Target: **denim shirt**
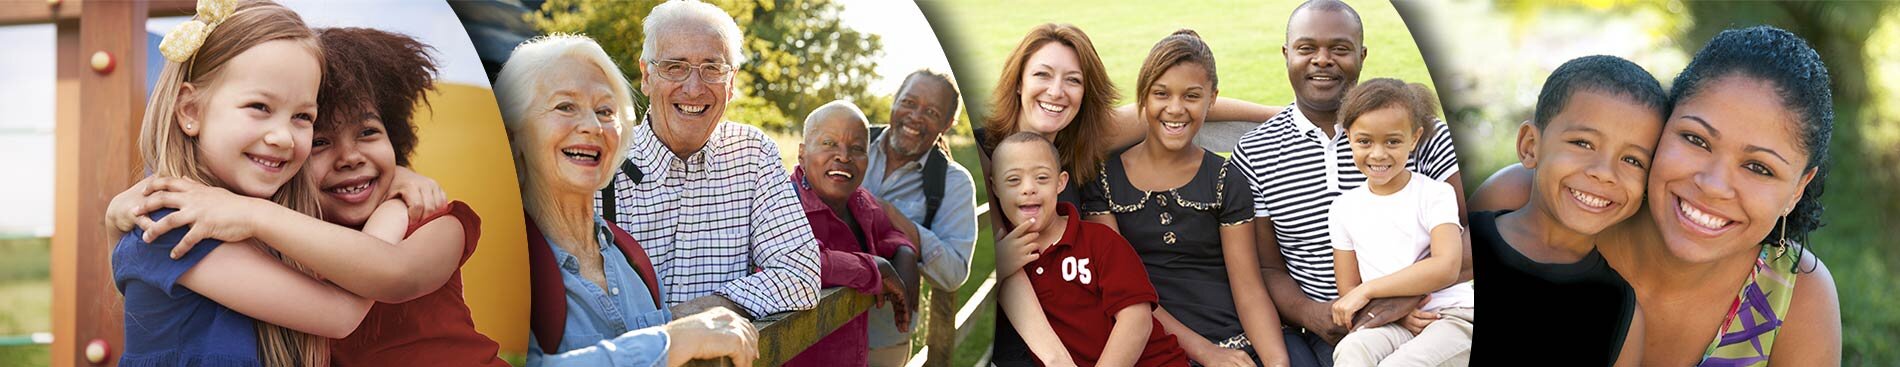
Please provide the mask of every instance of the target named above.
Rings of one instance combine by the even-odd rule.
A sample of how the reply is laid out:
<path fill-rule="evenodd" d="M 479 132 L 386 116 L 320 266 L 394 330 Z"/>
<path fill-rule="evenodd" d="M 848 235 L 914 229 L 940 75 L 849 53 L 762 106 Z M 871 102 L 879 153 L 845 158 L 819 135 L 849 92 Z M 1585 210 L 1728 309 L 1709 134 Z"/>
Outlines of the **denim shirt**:
<path fill-rule="evenodd" d="M 967 281 L 978 232 L 973 178 L 969 171 L 954 161 L 949 160 L 944 177 L 944 196 L 936 215 L 934 228 L 926 228 L 923 222 L 928 211 L 924 189 L 923 157 L 904 163 L 892 171 L 885 170 L 889 157 L 884 147 L 887 142 L 883 139 L 896 132 L 887 132 L 872 142 L 868 153 L 868 165 L 861 188 L 886 201 L 917 225 L 920 241 L 916 244 L 922 264 L 920 269 L 926 281 L 937 287 L 956 290 Z M 872 348 L 889 346 L 908 341 L 910 334 L 899 332 L 895 326 L 893 308 L 871 308 L 870 339 Z M 914 326 L 922 324 L 913 320 Z"/>
<path fill-rule="evenodd" d="M 557 355 L 542 350 L 531 334 L 527 366 L 664 366 L 667 361 L 668 337 L 662 326 L 672 319 L 669 310 L 655 306 L 650 292 L 613 240 L 604 220 L 596 217 L 596 237 L 600 244 L 600 251 L 607 289 L 603 289 L 580 274 L 579 259 L 548 238 L 548 242 L 561 269 L 566 294 L 567 319 Z"/>

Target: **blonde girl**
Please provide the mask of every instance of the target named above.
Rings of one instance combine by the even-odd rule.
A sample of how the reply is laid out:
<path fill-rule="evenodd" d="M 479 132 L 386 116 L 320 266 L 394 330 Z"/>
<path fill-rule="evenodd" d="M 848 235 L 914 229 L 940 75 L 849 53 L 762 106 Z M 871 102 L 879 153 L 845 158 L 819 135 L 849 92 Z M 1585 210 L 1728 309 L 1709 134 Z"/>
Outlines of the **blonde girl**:
<path fill-rule="evenodd" d="M 310 151 L 323 59 L 315 34 L 290 10 L 271 2 L 201 1 L 195 18 L 167 35 L 160 48 L 167 61 L 148 104 L 139 137 L 140 153 L 155 176 L 179 178 L 230 191 L 255 200 L 264 200 L 313 216 L 318 212 L 314 188 L 299 171 Z M 329 339 L 347 336 L 362 319 L 372 303 L 319 280 L 256 241 L 221 242 L 208 239 L 173 260 L 170 253 L 187 231 L 149 235 L 137 229 L 120 237 L 112 257 L 113 278 L 124 297 L 125 348 L 119 363 L 124 366 L 170 365 L 237 366 L 328 366 Z M 245 216 L 244 211 L 204 210 L 203 216 Z M 173 211 L 157 210 L 147 220 L 160 220 Z"/>

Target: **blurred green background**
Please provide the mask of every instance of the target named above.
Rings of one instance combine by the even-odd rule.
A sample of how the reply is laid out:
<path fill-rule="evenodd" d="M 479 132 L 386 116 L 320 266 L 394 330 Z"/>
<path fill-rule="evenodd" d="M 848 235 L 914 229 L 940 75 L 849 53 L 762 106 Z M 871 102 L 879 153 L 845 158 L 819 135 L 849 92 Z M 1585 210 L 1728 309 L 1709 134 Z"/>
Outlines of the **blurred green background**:
<path fill-rule="evenodd" d="M 1120 95 L 1119 104 L 1133 104 L 1135 78 L 1152 45 L 1178 29 L 1193 28 L 1215 53 L 1221 84 L 1221 96 L 1271 106 L 1284 106 L 1294 101 L 1281 51 L 1287 18 L 1300 1 L 1189 0 L 1158 3 L 1132 1 L 1087 2 L 975 0 L 920 3 L 927 15 L 940 25 L 939 36 L 949 53 L 971 107 L 985 112 L 1005 60 L 1032 27 L 1049 22 L 1074 24 L 1088 34 Z M 1374 1 L 1353 3 L 1364 22 L 1369 56 L 1360 78 L 1390 77 L 1434 86 L 1418 46 L 1390 3 Z"/>
<path fill-rule="evenodd" d="M 1844 365 L 1900 366 L 1900 300 L 1900 250 L 1892 246 L 1900 231 L 1893 218 L 1900 213 L 1900 196 L 1892 191 L 1900 178 L 1900 106 L 1900 26 L 1900 6 L 1892 2 L 1662 2 L 1607 0 L 1581 1 L 1462 1 L 1448 2 L 1400 2 L 1419 28 L 1432 30 L 1422 36 L 1427 45 L 1454 128 L 1467 188 L 1474 188 L 1498 168 L 1517 162 L 1511 151 L 1518 123 L 1529 118 L 1539 89 L 1550 70 L 1575 57 L 1602 53 L 1624 57 L 1650 70 L 1667 87 L 1697 49 L 1721 30 L 1767 24 L 1786 29 L 1805 38 L 1820 54 L 1832 77 L 1836 114 L 1831 170 L 1823 198 L 1827 226 L 1812 234 L 1812 251 L 1827 263 L 1838 287 L 1843 327 Z"/>

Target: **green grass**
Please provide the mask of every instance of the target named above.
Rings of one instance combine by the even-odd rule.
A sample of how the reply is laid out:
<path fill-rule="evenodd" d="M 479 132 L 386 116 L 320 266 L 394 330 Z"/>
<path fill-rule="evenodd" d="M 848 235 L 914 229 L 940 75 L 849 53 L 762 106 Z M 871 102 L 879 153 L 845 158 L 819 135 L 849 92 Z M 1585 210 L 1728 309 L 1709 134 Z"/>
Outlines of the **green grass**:
<path fill-rule="evenodd" d="M 1121 104 L 1133 103 L 1134 85 L 1142 61 L 1155 43 L 1179 28 L 1193 28 L 1216 54 L 1222 96 L 1273 106 L 1283 105 L 1294 101 L 1280 47 L 1284 42 L 1286 16 L 1301 1 L 1285 0 L 1270 1 L 1196 0 L 1159 3 L 1147 2 L 1104 2 L 1010 1 L 983 0 L 946 2 L 924 6 L 945 28 L 937 33 L 954 39 L 945 41 L 961 48 L 950 56 L 961 81 L 968 82 L 960 87 L 973 109 L 984 111 L 1007 56 L 1034 25 L 1053 22 L 1074 24 L 1088 34 L 1115 85 L 1120 89 Z M 1361 74 L 1362 80 L 1377 77 L 1392 77 L 1433 86 L 1416 43 L 1389 2 L 1361 2 L 1353 4 L 1367 25 L 1366 42 L 1370 55 Z"/>
<path fill-rule="evenodd" d="M 50 332 L 52 328 L 51 305 L 53 296 L 50 280 L 50 238 L 8 238 L 0 240 L 0 337 L 24 336 L 36 332 Z M 47 345 L 21 345 L 17 346 L 0 346 L 0 366 L 42 366 L 50 364 L 50 351 Z"/>
<path fill-rule="evenodd" d="M 994 243 L 991 222 L 986 215 L 979 218 L 979 229 L 978 240 L 971 256 L 972 262 L 969 278 L 959 290 L 957 296 L 959 308 L 973 296 L 984 280 L 994 273 L 995 267 Z M 995 307 L 991 306 L 979 311 L 965 327 L 972 328 L 967 337 L 958 347 L 953 356 L 952 366 L 970 366 L 989 348 L 994 336 Z M 953 144 L 953 156 L 958 163 L 971 170 L 975 183 L 975 192 L 978 193 L 977 204 L 981 205 L 987 201 L 987 181 L 983 174 L 976 148 L 973 144 Z"/>

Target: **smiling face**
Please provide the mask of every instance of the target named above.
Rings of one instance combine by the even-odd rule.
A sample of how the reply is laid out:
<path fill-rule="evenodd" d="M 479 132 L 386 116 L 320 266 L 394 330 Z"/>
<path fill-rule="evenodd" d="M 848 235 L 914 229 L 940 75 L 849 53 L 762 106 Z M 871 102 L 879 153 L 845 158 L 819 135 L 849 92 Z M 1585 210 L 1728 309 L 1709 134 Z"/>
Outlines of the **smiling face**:
<path fill-rule="evenodd" d="M 1422 131 L 1410 120 L 1412 115 L 1402 107 L 1390 106 L 1376 109 L 1361 115 L 1351 124 L 1347 131 L 1355 165 L 1368 179 L 1367 184 L 1378 192 L 1386 193 L 1395 192 L 1404 182 L 1396 179 L 1406 174 L 1405 162 L 1416 146 L 1416 142 Z"/>
<path fill-rule="evenodd" d="M 1667 248 L 1677 257 L 1692 262 L 1705 262 L 1749 251 L 1775 227 L 1779 217 L 1789 212 L 1812 176 L 1806 168 L 1810 157 L 1798 143 L 1796 115 L 1785 108 L 1772 85 L 1759 79 L 1732 75 L 1712 80 L 1697 93 L 1677 103 L 1659 141 L 1654 167 L 1648 180 L 1648 204 Z"/>
<path fill-rule="evenodd" d="M 1358 80 L 1361 67 L 1368 53 L 1363 44 L 1361 24 L 1350 15 L 1342 11 L 1302 9 L 1289 20 L 1286 42 L 1282 48 L 1291 85 L 1300 106 L 1321 111 L 1338 110 L 1346 93 Z"/>
<path fill-rule="evenodd" d="M 374 116 L 368 116 L 356 121 L 339 121 L 343 126 L 318 135 L 313 141 L 310 161 L 311 177 L 317 184 L 320 191 L 319 200 L 325 221 L 358 227 L 366 222 L 377 206 L 390 197 L 390 188 L 397 167 L 395 150 L 382 121 Z"/>
<path fill-rule="evenodd" d="M 223 66 L 222 74 L 209 86 L 197 86 L 196 115 L 203 118 L 183 118 L 178 121 L 186 134 L 197 138 L 196 150 L 201 163 L 227 188 L 239 194 L 254 197 L 270 197 L 283 185 L 291 180 L 309 156 L 321 70 L 316 57 L 309 48 L 293 41 L 279 40 L 262 43 L 235 56 Z"/>
<path fill-rule="evenodd" d="M 951 113 L 956 107 L 957 97 L 943 81 L 927 76 L 918 76 L 912 78 L 901 88 L 892 105 L 890 126 L 885 133 L 885 143 L 901 158 L 916 159 L 929 151 L 940 135 L 955 122 Z"/>
<path fill-rule="evenodd" d="M 1167 150 L 1179 150 L 1190 146 L 1194 137 L 1203 124 L 1206 114 L 1217 96 L 1205 68 L 1198 63 L 1181 63 L 1169 68 L 1156 79 L 1145 93 L 1142 114 L 1148 124 L 1148 139 L 1159 143 Z"/>
<path fill-rule="evenodd" d="M 862 117 L 847 109 L 834 107 L 817 110 L 814 114 L 822 114 L 807 122 L 810 126 L 804 141 L 800 146 L 799 162 L 807 181 L 821 200 L 834 207 L 840 207 L 861 186 L 863 173 L 867 168 L 868 130 Z"/>
<path fill-rule="evenodd" d="M 709 83 L 702 71 L 693 73 L 680 81 L 668 80 L 655 74 L 657 67 L 641 61 L 640 89 L 651 99 L 649 113 L 655 133 L 674 152 L 694 152 L 704 146 L 717 125 L 721 122 L 727 105 L 735 90 L 736 78 L 719 83 Z M 710 25 L 683 22 L 664 33 L 647 36 L 659 38 L 654 60 L 685 62 L 696 66 L 707 63 L 732 64 L 726 44 Z"/>
<path fill-rule="evenodd" d="M 1053 146 L 1045 142 L 1027 141 L 1023 142 L 1007 142 L 995 148 L 993 164 L 998 172 L 991 175 L 1000 207 L 1011 224 L 1023 225 L 1032 217 L 1037 221 L 1028 231 L 1038 232 L 1047 227 L 1055 220 L 1055 209 L 1058 203 L 1057 196 L 1065 187 L 1068 181 L 1068 173 L 1062 170 Z"/>
<path fill-rule="evenodd" d="M 1563 110 L 1557 113 L 1541 131 L 1535 131 L 1535 155 L 1525 158 L 1525 167 L 1534 169 L 1535 198 L 1544 212 L 1572 230 L 1585 234 L 1594 234 L 1633 215 L 1640 206 L 1649 165 L 1662 125 L 1660 112 L 1622 96 L 1581 89 L 1571 95 Z"/>
<path fill-rule="evenodd" d="M 1079 112 L 1084 92 L 1084 75 L 1074 49 L 1061 43 L 1048 42 L 1030 55 L 1024 68 L 1023 82 L 1018 91 L 1022 106 L 1019 118 L 1019 130 L 1051 137 L 1071 123 Z"/>
<path fill-rule="evenodd" d="M 526 169 L 526 181 L 540 189 L 583 194 L 598 189 L 613 171 L 615 165 L 606 160 L 620 156 L 609 150 L 620 146 L 615 96 L 608 81 L 608 74 L 597 66 L 574 57 L 563 57 L 555 60 L 540 77 L 539 95 L 524 117 L 520 134 L 513 143 Z"/>

